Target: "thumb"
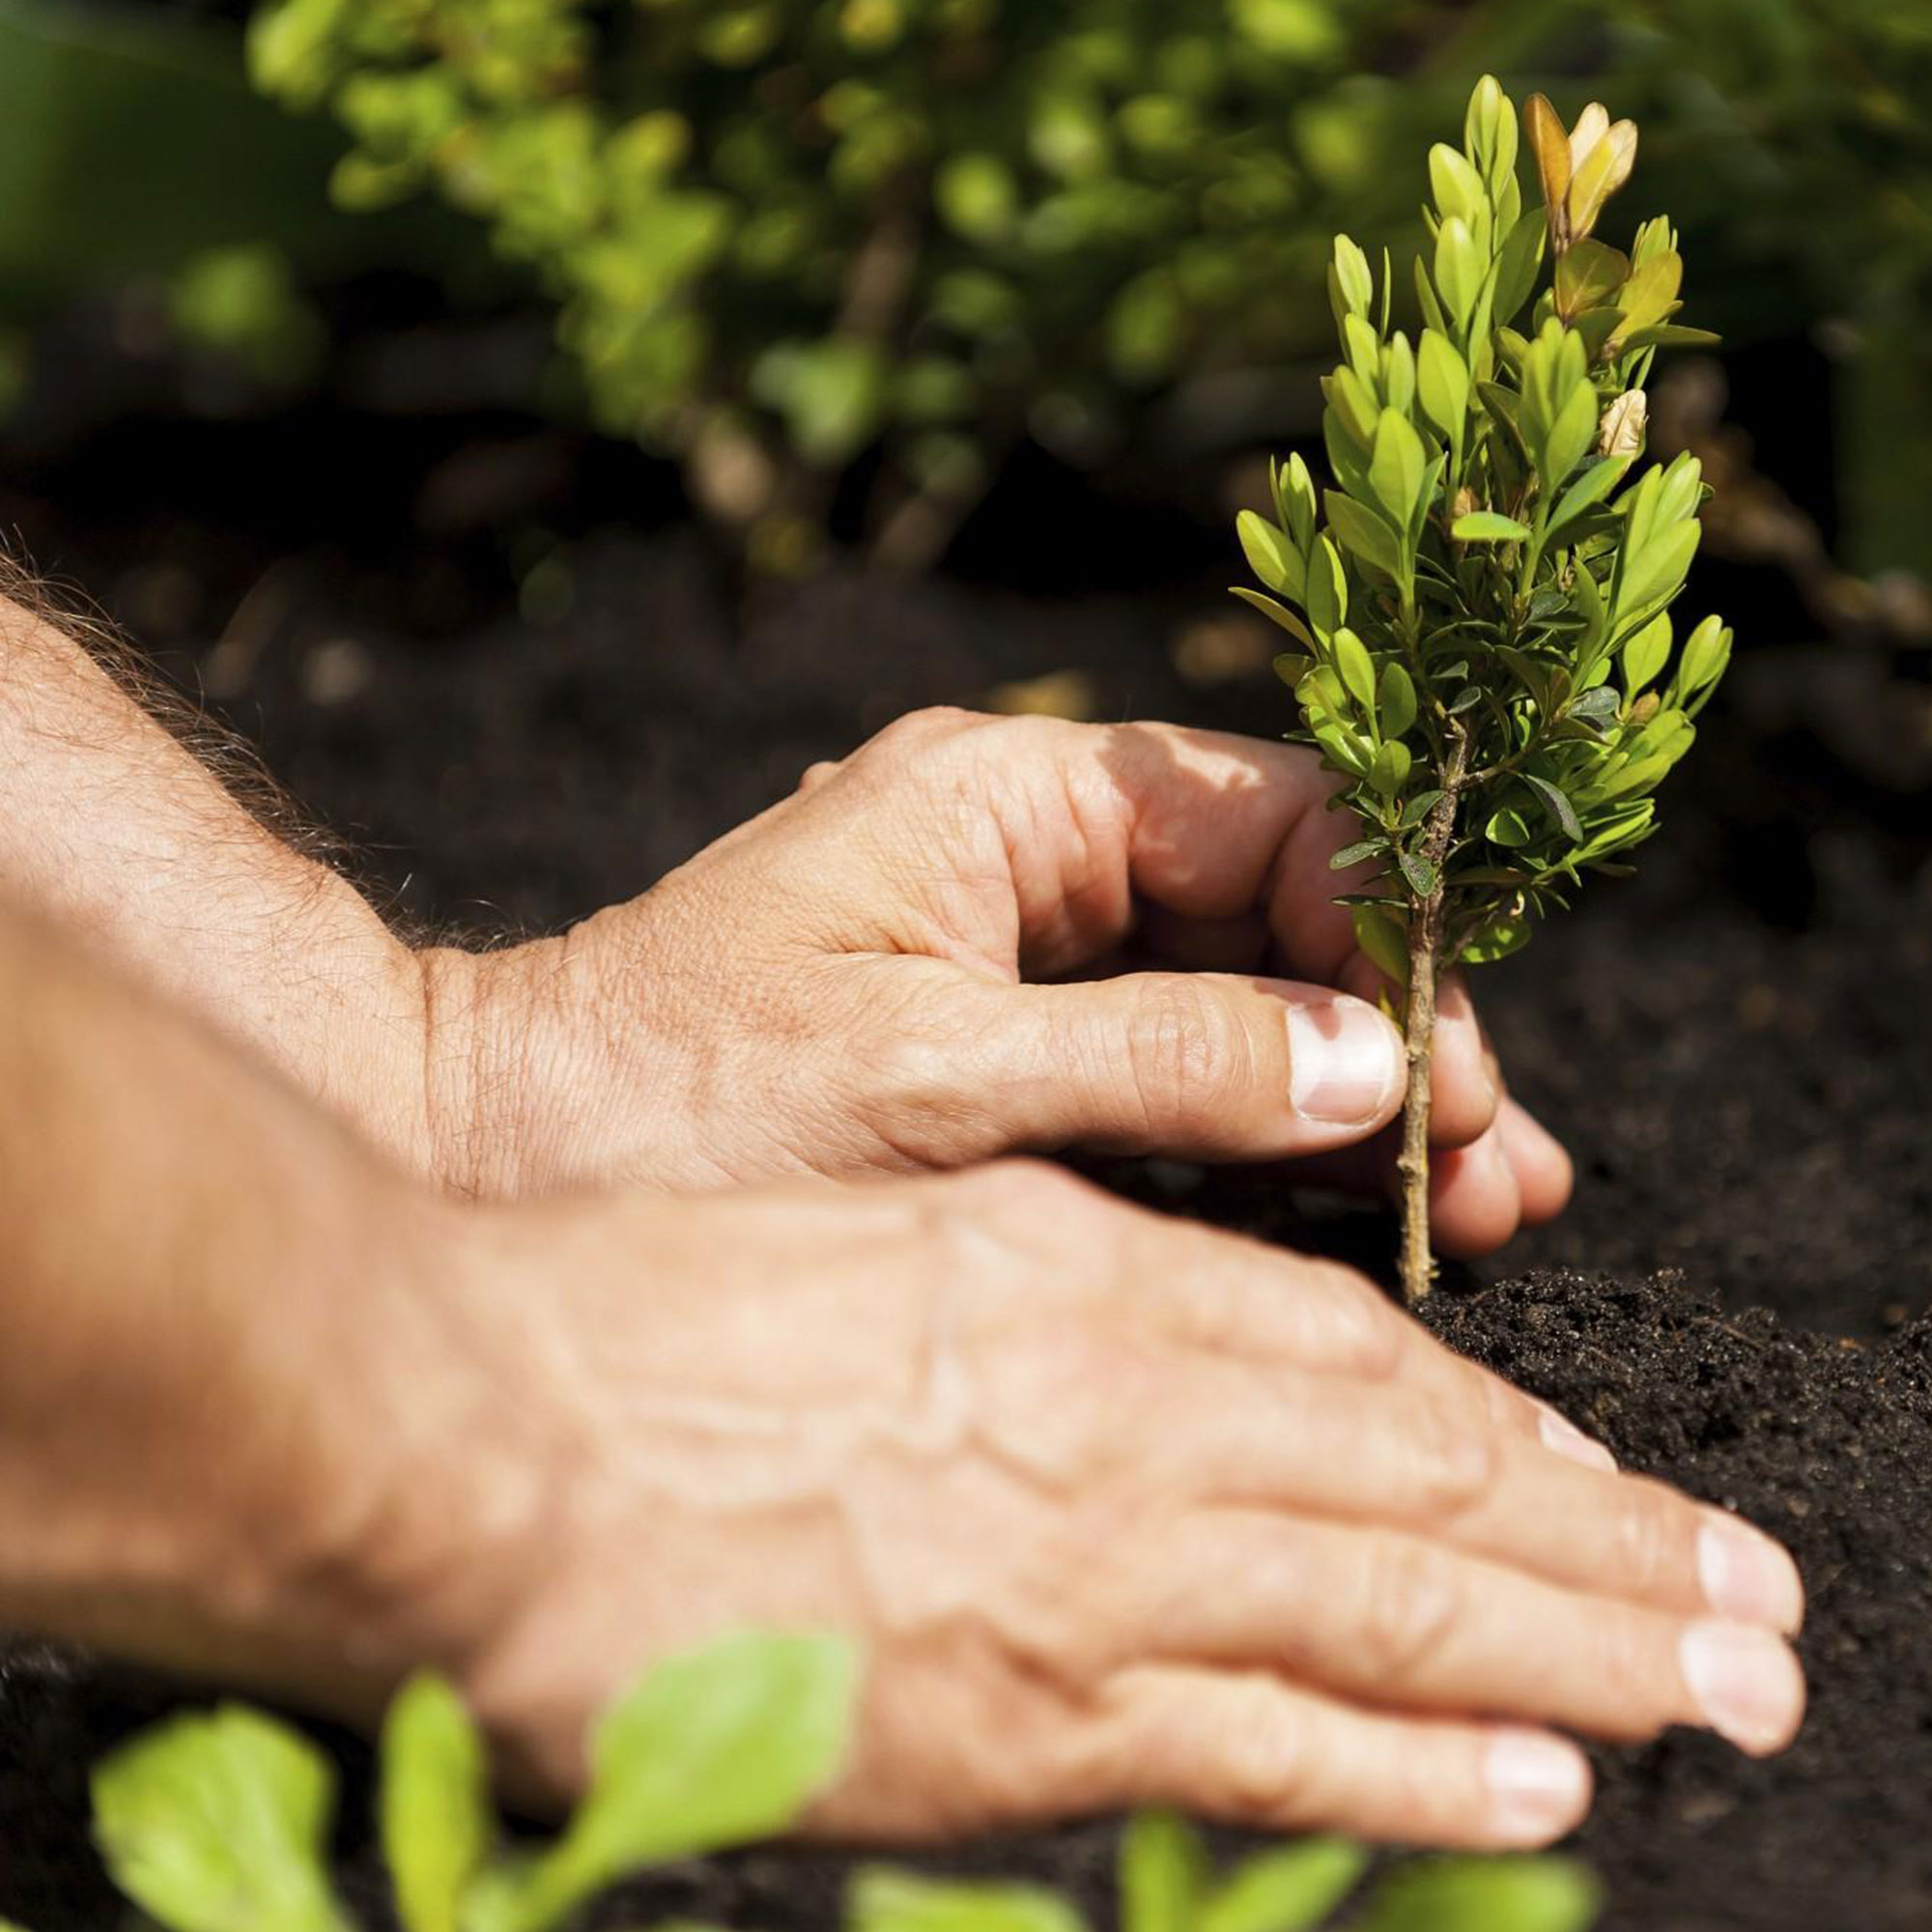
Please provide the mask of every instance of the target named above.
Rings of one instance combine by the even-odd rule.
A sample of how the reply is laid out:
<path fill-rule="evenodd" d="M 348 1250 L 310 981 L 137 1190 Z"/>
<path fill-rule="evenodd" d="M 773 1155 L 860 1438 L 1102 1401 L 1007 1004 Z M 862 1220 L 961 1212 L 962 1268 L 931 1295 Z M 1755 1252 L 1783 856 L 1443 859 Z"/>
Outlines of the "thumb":
<path fill-rule="evenodd" d="M 1388 1122 L 1400 1106 L 1406 1081 L 1401 1035 L 1374 1005 L 1322 986 L 1228 975 L 1149 973 L 1071 984 L 1012 986 L 990 995 L 975 1057 L 992 1077 L 982 1097 L 1010 1147 L 1047 1148 L 1079 1143 L 1124 1151 L 1220 1160 L 1271 1160 L 1330 1150 L 1365 1139 Z"/>

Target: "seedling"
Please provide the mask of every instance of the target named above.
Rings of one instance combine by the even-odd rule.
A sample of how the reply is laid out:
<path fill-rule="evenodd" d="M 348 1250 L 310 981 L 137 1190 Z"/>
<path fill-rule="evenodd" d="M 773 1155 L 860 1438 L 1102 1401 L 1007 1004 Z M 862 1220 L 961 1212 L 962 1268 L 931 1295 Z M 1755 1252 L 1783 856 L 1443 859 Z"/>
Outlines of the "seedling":
<path fill-rule="evenodd" d="M 836 1639 L 741 1634 L 658 1665 L 602 1719 L 591 1741 L 591 1786 L 561 1835 L 542 1852 L 507 1848 L 489 1802 L 484 1746 L 452 1688 L 432 1675 L 412 1680 L 392 1702 L 384 1730 L 380 1811 L 383 1845 L 405 1932 L 549 1932 L 609 1885 L 643 1867 L 763 1838 L 787 1828 L 842 1759 L 857 1688 L 856 1655 Z M 334 1895 L 326 1862 L 335 1786 L 328 1760 L 297 1732 L 254 1709 L 233 1704 L 163 1722 L 100 1762 L 92 1777 L 95 1837 L 118 1887 L 167 1932 L 352 1932 L 355 1923 Z"/>
<path fill-rule="evenodd" d="M 509 1846 L 489 1802 L 484 1742 L 454 1690 L 436 1675 L 416 1676 L 395 1695 L 384 1728 L 378 1804 L 382 1844 L 403 1932 L 551 1932 L 614 1882 L 653 1865 L 732 1847 L 786 1830 L 840 1766 L 857 1702 L 855 1652 L 837 1639 L 744 1634 L 660 1664 L 612 1708 L 592 1735 L 590 1790 L 559 1837 L 546 1849 Z M 326 1757 L 296 1731 L 258 1710 L 234 1704 L 163 1721 L 100 1761 L 92 1777 L 95 1835 L 117 1886 L 166 1932 L 355 1932 L 327 1873 L 335 1777 Z M 1259 1854 L 1229 1875 L 1215 1875 L 1198 1831 L 1167 1813 L 1144 1813 L 1128 1825 L 1120 1848 L 1121 1932 L 1308 1932 L 1356 1891 L 1370 1856 L 1347 1840 L 1312 1837 Z M 1415 1861 L 1392 1870 L 1348 1921 L 1352 1932 L 1584 1932 L 1597 1917 L 1598 1886 L 1583 1867 L 1556 1859 Z M 1087 1932 L 1079 1913 L 1056 1894 L 1026 1885 L 954 1884 L 879 1867 L 858 1872 L 846 1896 L 845 1932 Z M 719 1932 L 683 1922 L 654 1932 Z"/>
<path fill-rule="evenodd" d="M 1671 613 L 1700 539 L 1701 466 L 1688 454 L 1634 475 L 1646 440 L 1645 380 L 1659 349 L 1717 340 L 1674 323 L 1685 268 L 1668 219 L 1645 221 L 1627 255 L 1594 235 L 1606 203 L 1632 174 L 1638 129 L 1592 103 L 1569 131 L 1541 95 L 1522 116 L 1543 205 L 1524 210 L 1515 106 L 1492 77 L 1471 98 L 1463 147 L 1430 151 L 1429 249 L 1413 263 L 1420 338 L 1391 328 L 1396 280 L 1385 250 L 1378 281 L 1356 242 L 1337 236 L 1328 284 L 1345 360 L 1324 382 L 1323 438 L 1333 487 L 1321 491 L 1299 455 L 1270 469 L 1273 519 L 1243 511 L 1237 534 L 1266 592 L 1236 592 L 1291 634 L 1300 648 L 1276 660 L 1301 709 L 1299 731 L 1342 781 L 1335 802 L 1361 823 L 1335 867 L 1364 871 L 1348 903 L 1361 948 L 1389 977 L 1408 1045 L 1402 1158 L 1403 1288 L 1417 1302 L 1433 1285 L 1429 1217 L 1431 1077 L 1440 973 L 1514 953 L 1587 870 L 1628 871 L 1622 858 L 1656 830 L 1653 792 L 1684 753 L 1732 651 L 1732 633 L 1713 615 L 1679 643 Z"/>
<path fill-rule="evenodd" d="M 1306 1932 L 1334 1923 L 1351 1932 L 1588 1932 L 1601 1912 L 1601 1889 L 1586 1868 L 1562 1858 L 1449 1858 L 1407 1861 L 1363 1889 L 1370 1856 L 1358 1845 L 1337 1838 L 1307 1838 L 1255 1855 L 1227 1874 L 1215 1872 L 1198 1830 L 1169 1813 L 1144 1813 L 1130 1822 L 1122 1837 L 1118 1866 L 1119 1932 Z M 848 1899 L 846 1932 L 1088 1932 L 1087 1922 L 1071 1905 L 1050 1890 L 1024 1885 L 949 1885 L 897 1871 L 861 1873 Z"/>

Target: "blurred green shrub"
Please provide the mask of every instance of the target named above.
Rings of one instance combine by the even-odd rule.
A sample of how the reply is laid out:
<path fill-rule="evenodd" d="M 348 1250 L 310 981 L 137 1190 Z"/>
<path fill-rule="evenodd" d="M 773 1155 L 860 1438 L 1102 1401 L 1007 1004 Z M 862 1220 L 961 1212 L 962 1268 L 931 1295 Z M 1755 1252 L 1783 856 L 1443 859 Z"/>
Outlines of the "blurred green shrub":
<path fill-rule="evenodd" d="M 499 251 L 530 267 L 560 305 L 560 331 L 602 424 L 684 459 L 698 499 L 781 566 L 808 552 L 840 473 L 865 450 L 881 450 L 867 524 L 883 550 L 912 559 L 932 554 L 1009 444 L 1028 435 L 1076 458 L 1105 449 L 1151 392 L 1184 375 L 1311 361 L 1325 331 L 1324 240 L 1338 225 L 1378 242 L 1414 217 L 1387 157 L 1450 110 L 1485 67 L 1550 92 L 1565 112 L 1608 88 L 1652 130 L 1645 167 L 1707 267 L 1706 310 L 1733 341 L 1836 321 L 1853 355 L 1843 446 L 1865 562 L 1919 546 L 1909 483 L 1932 459 L 1932 381 L 1918 321 L 1932 278 L 1932 13 L 1891 0 L 269 0 L 253 20 L 255 78 L 291 106 L 330 108 L 355 141 L 332 178 L 338 203 L 370 210 L 428 188 L 487 223 Z"/>
<path fill-rule="evenodd" d="M 1246 366 L 1297 354 L 1320 339 L 1321 252 L 1332 208 L 1372 183 L 1393 88 L 1350 80 L 1383 57 L 1389 33 L 1457 10 L 1426 0 L 277 0 L 256 15 L 250 48 L 257 80 L 292 106 L 330 105 L 356 140 L 333 178 L 338 202 L 375 208 L 428 185 L 489 223 L 501 251 L 530 263 L 562 305 L 560 336 L 581 363 L 599 421 L 689 460 L 701 498 L 785 558 L 823 513 L 832 478 L 874 442 L 886 451 L 873 528 L 888 550 L 919 554 L 1019 436 L 1077 451 L 1104 440 L 1133 399 L 1201 359 Z"/>

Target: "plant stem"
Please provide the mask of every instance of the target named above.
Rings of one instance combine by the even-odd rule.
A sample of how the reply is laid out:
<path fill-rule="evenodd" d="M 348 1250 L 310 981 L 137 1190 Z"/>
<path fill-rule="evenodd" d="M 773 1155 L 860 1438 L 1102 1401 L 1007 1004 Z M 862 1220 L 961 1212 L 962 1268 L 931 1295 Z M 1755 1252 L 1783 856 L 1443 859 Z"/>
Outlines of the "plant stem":
<path fill-rule="evenodd" d="M 1433 1288 L 1434 1268 L 1430 1237 L 1430 1135 L 1437 979 L 1441 963 L 1444 922 L 1443 871 L 1454 834 L 1460 797 L 1465 782 L 1469 735 L 1459 718 L 1447 719 L 1448 754 L 1443 771 L 1443 794 L 1430 814 L 1421 850 L 1436 876 L 1432 893 L 1416 901 L 1409 922 L 1409 980 L 1405 1015 L 1407 1071 L 1403 1146 L 1399 1166 L 1403 1186 L 1403 1241 L 1401 1275 L 1406 1297 L 1412 1306 L 1426 1298 Z"/>

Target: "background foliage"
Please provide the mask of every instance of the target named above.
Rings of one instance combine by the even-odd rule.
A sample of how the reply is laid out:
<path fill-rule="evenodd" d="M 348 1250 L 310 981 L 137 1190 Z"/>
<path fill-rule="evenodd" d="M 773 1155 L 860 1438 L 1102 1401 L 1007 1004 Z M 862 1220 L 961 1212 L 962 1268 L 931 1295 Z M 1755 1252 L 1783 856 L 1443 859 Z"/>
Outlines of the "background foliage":
<path fill-rule="evenodd" d="M 1326 328 L 1321 268 L 1334 230 L 1400 245 L 1416 224 L 1406 156 L 1489 67 L 1520 92 L 1544 86 L 1566 115 L 1596 95 L 1646 126 L 1646 178 L 1700 265 L 1700 314 L 1733 342 L 1825 327 L 1845 371 L 1838 419 L 1851 563 L 1917 563 L 1915 498 L 1932 453 L 1932 364 L 1917 326 L 1932 267 L 1932 150 L 1916 104 L 1932 94 L 1932 17 L 1878 0 L 269 0 L 253 15 L 248 57 L 256 82 L 307 119 L 247 111 L 232 35 L 156 8 L 76 15 L 44 0 L 0 0 L 0 306 L 23 321 L 77 283 L 133 270 L 199 273 L 203 299 L 174 305 L 190 336 L 208 308 L 203 250 L 267 249 L 267 266 L 225 266 L 215 340 L 230 347 L 252 312 L 270 347 L 243 349 L 260 372 L 294 384 L 313 362 L 286 297 L 389 261 L 441 277 L 457 300 L 526 287 L 554 304 L 567 367 L 597 422 L 680 459 L 699 501 L 779 567 L 804 558 L 845 479 L 846 523 L 908 561 L 928 558 L 1013 445 L 1031 438 L 1080 463 L 1112 455 L 1175 389 L 1199 419 L 1211 396 L 1241 398 L 1229 440 L 1292 434 Z M 135 195 L 102 194 L 92 128 L 150 156 Z M 1257 372 L 1286 376 L 1273 389 L 1237 386 Z"/>

